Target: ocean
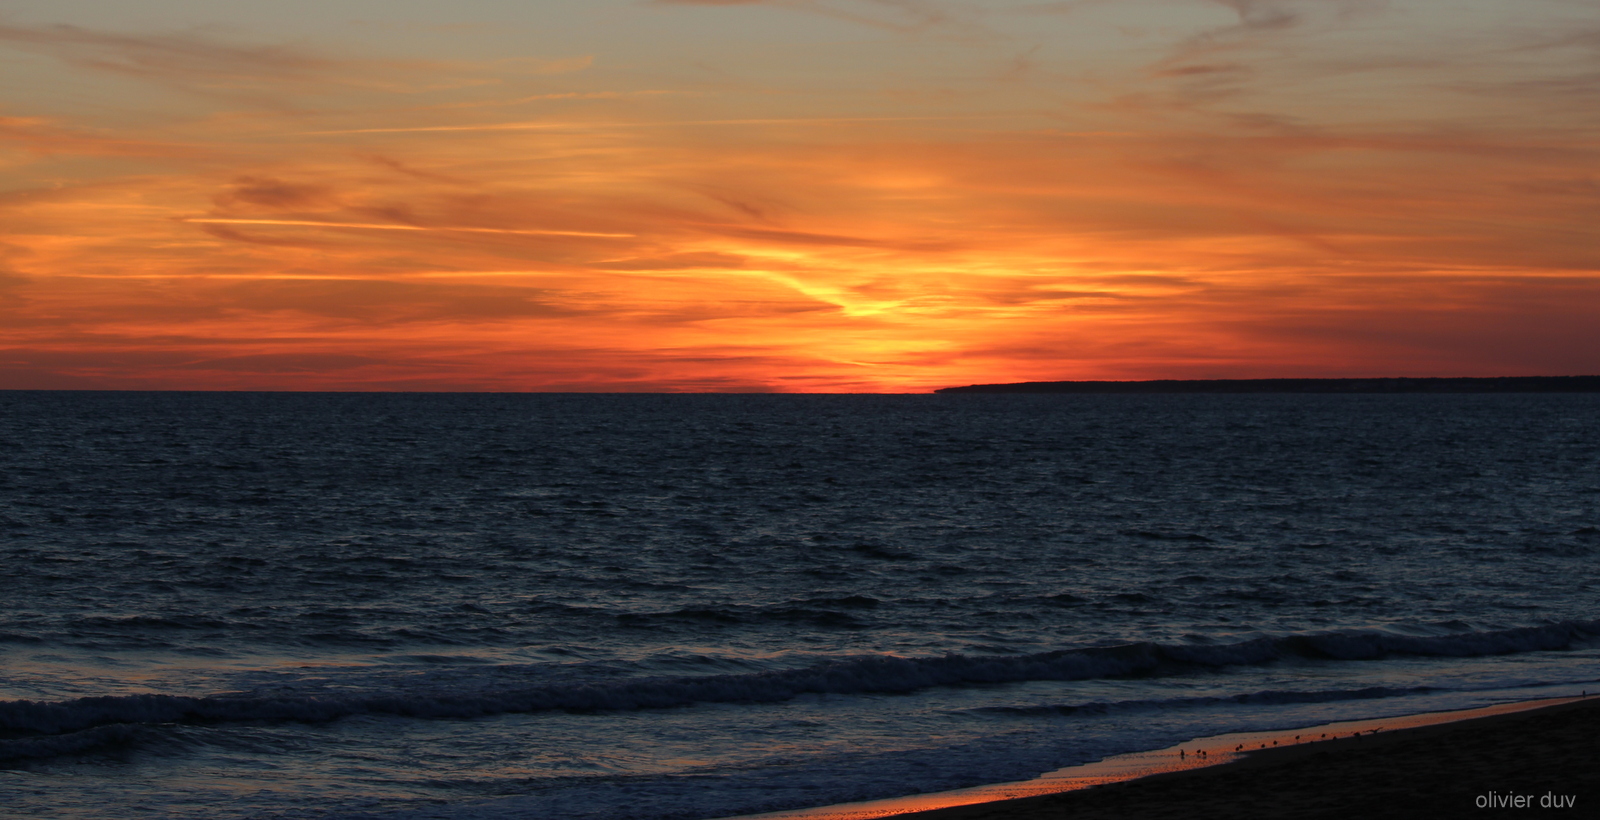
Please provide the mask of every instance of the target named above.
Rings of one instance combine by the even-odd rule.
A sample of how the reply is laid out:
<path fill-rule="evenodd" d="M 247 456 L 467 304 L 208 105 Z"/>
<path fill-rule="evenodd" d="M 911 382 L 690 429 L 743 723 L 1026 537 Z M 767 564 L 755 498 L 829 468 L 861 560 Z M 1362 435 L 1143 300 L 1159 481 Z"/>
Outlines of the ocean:
<path fill-rule="evenodd" d="M 0 817 L 44 818 L 697 820 L 1002 782 L 1200 736 L 1592 692 L 1600 685 L 1600 396 L 1563 395 L 732 395 L 112 393 L 4 391 L 0 406 Z"/>

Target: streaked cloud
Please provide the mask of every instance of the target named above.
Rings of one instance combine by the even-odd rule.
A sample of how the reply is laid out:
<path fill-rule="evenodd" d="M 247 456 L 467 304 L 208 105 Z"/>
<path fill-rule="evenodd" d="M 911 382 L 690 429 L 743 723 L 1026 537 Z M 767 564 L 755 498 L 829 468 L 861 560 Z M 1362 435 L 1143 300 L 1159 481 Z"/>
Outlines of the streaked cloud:
<path fill-rule="evenodd" d="M 186 217 L 180 221 L 199 224 L 258 225 L 270 225 L 374 230 L 417 231 L 437 231 L 546 236 L 570 236 L 616 238 L 630 237 L 634 234 L 558 230 L 550 229 L 523 229 L 436 225 L 431 226 L 389 223 L 352 223 L 309 220 L 251 219 L 208 217 Z"/>
<path fill-rule="evenodd" d="M 913 32 L 956 22 L 958 18 L 951 4 L 934 2 L 930 0 L 648 0 L 649 4 L 661 6 L 694 6 L 709 7 L 764 6 L 813 14 L 871 27 L 901 32 Z"/>
<path fill-rule="evenodd" d="M 61 126 L 49 118 L 37 117 L 0 117 L 0 145 L 8 144 L 35 154 L 56 155 L 108 156 L 193 159 L 211 153 L 211 147 L 200 144 L 126 138 L 115 133 L 83 131 Z"/>
<path fill-rule="evenodd" d="M 1038 379 L 1325 375 L 1505 375 L 1600 371 L 1600 253 L 1591 228 L 1600 198 L 1600 108 L 1583 105 L 1600 75 L 1600 11 L 1534 0 L 1506 27 L 1488 6 L 1326 0 L 1132 0 L 1118 3 L 708 2 L 607 5 L 613 28 L 437 31 L 438 38 L 477 36 L 496 48 L 431 50 L 415 25 L 328 27 L 317 41 L 201 25 L 160 34 L 100 30 L 83 21 L 0 26 L 0 46 L 38 78 L 0 120 L 0 386 L 567 390 L 919 390 L 951 384 Z"/>
<path fill-rule="evenodd" d="M 965 120 L 973 117 L 932 116 L 928 117 L 835 117 L 739 119 L 677 120 L 649 122 L 574 122 L 552 121 L 512 122 L 455 125 L 423 126 L 353 129 L 303 132 L 311 135 L 452 132 L 548 130 L 590 130 L 658 128 L 705 125 L 740 125 L 759 126 L 782 125 L 808 126 L 827 125 L 847 125 L 884 122 L 924 122 Z"/>
<path fill-rule="evenodd" d="M 249 79 L 263 76 L 309 78 L 323 76 L 340 65 L 339 61 L 319 57 L 285 46 L 248 46 L 223 44 L 196 32 L 185 32 L 143 35 L 105 32 L 64 24 L 29 27 L 0 24 L 0 40 L 11 47 L 44 52 L 81 66 L 110 72 L 149 76 L 204 76 L 219 79 Z"/>

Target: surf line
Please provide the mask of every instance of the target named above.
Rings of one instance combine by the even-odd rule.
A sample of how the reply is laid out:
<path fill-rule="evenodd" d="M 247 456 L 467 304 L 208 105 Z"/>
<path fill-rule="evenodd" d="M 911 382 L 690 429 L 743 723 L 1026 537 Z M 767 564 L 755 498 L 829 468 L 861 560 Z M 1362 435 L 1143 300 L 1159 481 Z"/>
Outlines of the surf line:
<path fill-rule="evenodd" d="M 1034 779 L 901 797 L 730 817 L 720 820 L 874 820 L 909 813 L 1072 791 L 1183 770 L 1208 767 L 1231 762 L 1251 752 L 1333 742 L 1341 744 L 1356 743 L 1362 736 L 1529 710 L 1582 700 L 1580 695 L 1508 702 L 1475 708 L 1333 722 L 1308 728 L 1233 733 L 1195 739 L 1164 749 L 1113 756 L 1097 762 L 1052 771 Z M 1576 796 L 1552 795 L 1552 801 Z"/>

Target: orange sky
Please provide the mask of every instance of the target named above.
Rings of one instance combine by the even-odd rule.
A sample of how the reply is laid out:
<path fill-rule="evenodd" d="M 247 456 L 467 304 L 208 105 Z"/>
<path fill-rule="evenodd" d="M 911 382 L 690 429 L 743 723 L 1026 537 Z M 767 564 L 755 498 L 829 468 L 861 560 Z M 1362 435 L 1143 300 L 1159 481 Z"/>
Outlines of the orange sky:
<path fill-rule="evenodd" d="M 1600 6 L 1577 0 L 1082 0 L 1059 2 L 892 0 L 505 0 L 245 3 L 232 0 L 25 0 L 0 16 L 0 175 L 0 388 L 418 390 L 923 391 L 939 386 L 1024 380 L 1407 375 L 1559 375 L 1600 373 Z"/>

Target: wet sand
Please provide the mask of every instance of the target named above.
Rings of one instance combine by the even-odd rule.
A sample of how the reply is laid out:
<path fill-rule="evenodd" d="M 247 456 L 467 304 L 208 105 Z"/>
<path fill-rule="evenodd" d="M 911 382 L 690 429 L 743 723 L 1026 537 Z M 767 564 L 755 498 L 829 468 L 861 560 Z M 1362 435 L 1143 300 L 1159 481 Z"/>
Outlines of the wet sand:
<path fill-rule="evenodd" d="M 1536 709 L 1414 728 L 1364 732 L 1328 740 L 1308 735 L 1309 742 L 1251 751 L 1232 763 L 1183 770 L 1080 790 L 897 815 L 899 820 L 1026 820 L 1175 819 L 1290 817 L 1368 820 L 1427 817 L 1600 817 L 1600 696 Z"/>

